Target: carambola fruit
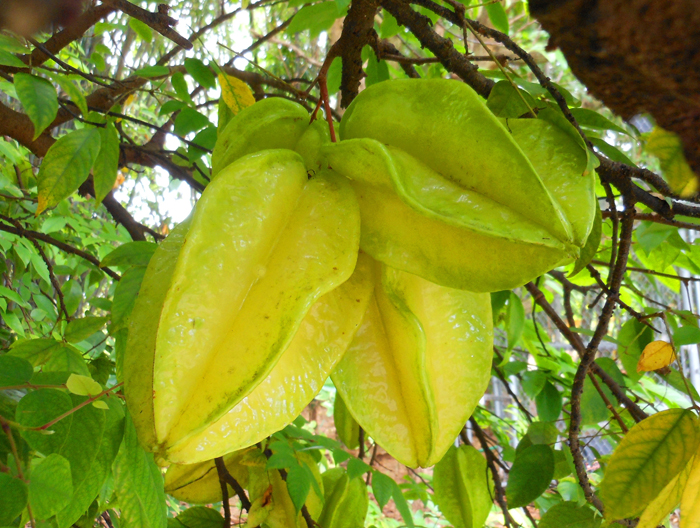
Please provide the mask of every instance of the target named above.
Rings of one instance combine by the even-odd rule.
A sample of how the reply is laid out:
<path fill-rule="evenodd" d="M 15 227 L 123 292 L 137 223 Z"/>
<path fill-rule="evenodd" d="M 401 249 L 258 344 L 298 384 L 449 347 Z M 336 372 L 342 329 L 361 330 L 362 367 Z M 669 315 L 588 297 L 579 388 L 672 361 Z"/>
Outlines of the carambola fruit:
<path fill-rule="evenodd" d="M 592 173 L 586 173 L 587 153 L 575 139 L 549 122 L 536 119 L 500 120 L 493 116 L 475 92 L 464 83 L 441 79 L 420 80 L 406 79 L 375 84 L 361 93 L 347 109 L 340 126 L 341 142 L 322 148 L 331 168 L 351 179 L 360 204 L 362 221 L 361 248 L 376 259 L 442 285 L 474 291 L 498 291 L 519 286 L 554 267 L 576 259 L 590 232 L 595 212 Z"/>
<path fill-rule="evenodd" d="M 287 424 L 313 397 L 351 339 L 362 313 L 363 294 L 362 273 L 338 291 L 355 269 L 359 239 L 359 216 L 356 201 L 347 181 L 326 170 L 309 179 L 301 156 L 289 150 L 270 150 L 246 156 L 227 166 L 207 188 L 198 203 L 186 236 L 179 229 L 161 245 L 150 263 L 132 317 L 124 363 L 125 392 L 142 443 L 170 462 L 190 463 L 209 459 L 256 442 Z M 290 362 L 294 368 L 273 373 L 274 367 L 288 349 L 296 356 Z M 285 399 L 271 402 L 272 393 L 281 391 Z M 262 419 L 260 404 L 268 408 Z M 274 382 L 263 383 L 272 375 Z"/>
<path fill-rule="evenodd" d="M 490 376 L 493 340 L 490 298 L 488 294 L 469 292 L 440 286 L 414 275 L 374 262 L 374 291 L 361 325 L 348 350 L 332 374 L 333 382 L 353 417 L 372 438 L 397 460 L 410 467 L 428 467 L 439 461 L 457 436 L 486 389 Z"/>
<path fill-rule="evenodd" d="M 325 502 L 318 522 L 321 528 L 362 528 L 366 517 L 369 503 L 367 492 L 367 487 L 362 479 L 358 477 L 350 479 L 347 473 L 341 468 L 332 468 L 322 474 L 325 497 Z"/>

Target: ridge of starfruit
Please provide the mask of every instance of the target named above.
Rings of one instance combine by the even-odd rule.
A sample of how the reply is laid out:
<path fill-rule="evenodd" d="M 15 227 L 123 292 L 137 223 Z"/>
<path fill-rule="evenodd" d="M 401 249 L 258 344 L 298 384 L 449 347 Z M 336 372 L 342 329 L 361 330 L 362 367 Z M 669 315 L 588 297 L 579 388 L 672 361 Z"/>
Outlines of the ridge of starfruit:
<path fill-rule="evenodd" d="M 377 83 L 360 93 L 346 111 L 340 124 L 341 142 L 322 148 L 331 168 L 351 179 L 361 207 L 362 227 L 361 248 L 380 261 L 446 286 L 475 291 L 497 291 L 517 287 L 558 265 L 576 259 L 589 234 L 595 214 L 593 173 L 586 173 L 587 153 L 578 142 L 550 123 L 537 119 L 498 120 L 468 84 L 444 79 L 404 79 Z"/>
<path fill-rule="evenodd" d="M 478 403 L 486 388 L 490 377 L 493 339 L 490 295 L 439 286 L 415 275 L 394 269 L 374 261 L 375 287 L 362 323 L 346 353 L 333 372 L 331 377 L 352 416 L 371 437 L 399 462 L 411 467 L 428 467 L 439 461 L 457 436 Z"/>

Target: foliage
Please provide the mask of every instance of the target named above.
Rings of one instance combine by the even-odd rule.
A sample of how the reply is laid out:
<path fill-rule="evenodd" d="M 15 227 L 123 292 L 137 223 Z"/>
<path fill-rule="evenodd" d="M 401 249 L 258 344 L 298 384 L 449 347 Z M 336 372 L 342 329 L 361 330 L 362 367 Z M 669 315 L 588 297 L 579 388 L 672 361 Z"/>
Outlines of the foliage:
<path fill-rule="evenodd" d="M 521 1 L 447 3 L 355 0 L 219 3 L 200 0 L 173 3 L 166 14 L 152 1 L 103 0 L 64 26 L 28 38 L 0 31 L 0 409 L 0 526 L 16 526 L 212 527 L 247 519 L 249 526 L 423 526 L 522 526 L 595 528 L 618 519 L 650 527 L 679 521 L 682 528 L 697 527 L 700 516 L 700 431 L 698 423 L 698 288 L 700 246 L 695 240 L 700 214 L 696 184 L 676 137 L 643 118 L 627 124 L 590 97 L 569 71 L 561 52 L 546 49 L 546 37 Z M 403 77 L 459 78 L 472 86 L 491 110 L 490 123 L 537 115 L 531 122 L 558 129 L 563 144 L 580 146 L 587 175 L 595 170 L 596 222 L 578 261 L 552 270 L 519 288 L 490 293 L 495 335 L 490 389 L 459 436 L 459 443 L 432 470 L 410 471 L 390 458 L 357 423 L 329 379 L 304 414 L 237 458 L 236 468 L 208 463 L 208 506 L 197 505 L 195 490 L 173 489 L 161 461 L 143 449 L 124 403 L 122 381 L 129 322 L 149 262 L 167 234 L 186 218 L 217 167 L 211 153 L 224 125 L 253 101 L 272 96 L 291 99 L 337 122 L 361 87 Z M 454 257 L 476 262 L 488 256 L 467 247 Z M 355 135 L 366 138 L 385 132 L 378 126 Z M 476 152 L 480 160 L 499 162 L 494 152 Z M 337 435 L 326 419 L 335 413 Z M 454 152 L 460 141 L 441 145 Z M 510 189 L 492 190 L 495 199 Z M 231 496 L 230 508 L 219 501 Z M 216 237 L 215 221 L 207 229 Z"/>

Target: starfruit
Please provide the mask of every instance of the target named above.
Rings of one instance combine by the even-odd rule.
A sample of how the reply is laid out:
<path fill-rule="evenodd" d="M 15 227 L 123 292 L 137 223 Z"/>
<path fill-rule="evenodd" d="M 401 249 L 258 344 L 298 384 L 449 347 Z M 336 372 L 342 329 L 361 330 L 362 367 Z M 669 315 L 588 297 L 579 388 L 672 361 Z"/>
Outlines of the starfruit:
<path fill-rule="evenodd" d="M 434 500 L 443 514 L 454 528 L 482 528 L 485 524 L 493 503 L 492 480 L 484 456 L 471 445 L 463 445 L 458 448 L 451 447 L 439 463 L 435 465 L 433 476 Z"/>
<path fill-rule="evenodd" d="M 192 504 L 210 504 L 222 501 L 222 492 L 217 469 L 214 460 L 209 460 L 204 462 L 192 464 L 172 464 L 165 473 L 164 482 L 165 492 L 179 500 Z M 223 459 L 226 468 L 236 481 L 244 488 L 248 488 L 248 466 L 243 464 L 242 460 L 250 450 L 241 450 L 225 455 Z M 229 485 L 228 491 L 230 498 L 236 493 Z"/>
<path fill-rule="evenodd" d="M 325 502 L 318 523 L 321 528 L 362 528 L 366 517 L 369 503 L 367 492 L 367 485 L 358 477 L 350 479 L 345 471 L 341 468 L 332 468 L 322 474 L 325 496 Z"/>
<path fill-rule="evenodd" d="M 439 461 L 453 442 L 485 391 L 490 377 L 492 352 L 492 316 L 489 295 L 440 286 L 414 275 L 375 262 L 375 288 L 361 326 L 346 353 L 332 374 L 333 381 L 353 417 L 371 437 L 399 462 L 411 467 L 428 467 Z"/>
<path fill-rule="evenodd" d="M 359 215 L 356 201 L 347 181 L 326 170 L 309 179 L 302 157 L 290 150 L 269 150 L 246 156 L 228 165 L 206 189 L 198 203 L 186 236 L 179 231 L 162 243 L 150 263 L 132 316 L 124 361 L 125 394 L 142 443 L 170 462 L 191 463 L 206 460 L 255 443 L 285 425 L 311 400 L 346 347 L 362 315 L 363 302 L 371 288 L 362 284 L 362 272 L 342 287 L 355 269 L 359 240 Z M 274 369 L 285 353 L 289 352 L 283 371 Z"/>
<path fill-rule="evenodd" d="M 498 120 L 468 84 L 444 79 L 406 79 L 378 83 L 364 90 L 349 107 L 340 123 L 341 142 L 323 147 L 331 168 L 351 179 L 361 207 L 362 225 L 361 248 L 373 257 L 391 266 L 415 274 L 442 285 L 474 291 L 499 291 L 519 286 L 554 267 L 577 258 L 592 227 L 595 212 L 594 175 L 586 172 L 587 152 L 573 137 L 549 122 L 535 119 Z"/>
<path fill-rule="evenodd" d="M 338 437 L 348 449 L 358 449 L 360 441 L 359 425 L 355 419 L 351 415 L 340 394 L 336 392 L 334 403 L 333 415 L 336 432 Z"/>
<path fill-rule="evenodd" d="M 310 122 L 310 117 L 305 108 L 297 103 L 285 99 L 273 97 L 259 101 L 243 110 L 228 123 L 218 138 L 212 156 L 212 176 L 216 175 L 229 164 L 245 155 L 264 150 L 275 149 L 283 149 L 294 150 L 301 154 L 306 163 L 307 169 L 318 170 L 321 165 L 318 151 L 321 143 L 329 142 L 329 132 L 326 124 L 320 121 Z"/>

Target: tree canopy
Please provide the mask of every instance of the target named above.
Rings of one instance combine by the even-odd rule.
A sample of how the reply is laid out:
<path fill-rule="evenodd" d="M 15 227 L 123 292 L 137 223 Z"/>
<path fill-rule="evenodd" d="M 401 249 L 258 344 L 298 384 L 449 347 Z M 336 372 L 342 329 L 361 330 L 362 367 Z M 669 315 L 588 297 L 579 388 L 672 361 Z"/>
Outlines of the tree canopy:
<path fill-rule="evenodd" d="M 11 0 L 0 5 L 0 526 L 213 528 L 247 523 L 249 527 L 598 527 L 611 522 L 622 526 L 700 528 L 700 244 L 697 11 L 690 2 L 609 2 L 599 7 L 583 1 L 265 0 L 231 3 L 194 0 L 169 5 L 144 0 Z M 166 406 L 177 404 L 195 414 L 209 409 L 196 430 L 180 432 L 184 443 L 168 451 L 162 438 L 149 444 L 138 397 L 160 413 L 153 380 L 157 338 L 149 328 L 178 317 L 169 283 L 191 287 L 214 324 L 229 327 L 222 313 L 282 307 L 284 346 L 266 371 L 266 362 L 247 365 L 248 423 L 278 422 L 255 413 L 264 382 L 281 386 L 280 402 L 294 391 L 281 382 L 301 369 L 323 377 L 309 392 L 302 410 L 290 404 L 278 427 L 230 453 L 188 465 L 172 464 L 192 435 L 205 435 L 213 414 L 233 413 L 244 396 L 217 408 L 219 395 L 242 381 L 228 376 L 221 353 L 190 391 L 194 371 L 173 354 L 165 377 L 175 381 Z M 360 355 L 340 360 L 356 330 L 354 319 L 372 311 L 416 343 L 436 324 L 446 344 L 459 326 L 479 326 L 488 339 L 482 364 L 467 359 L 435 366 L 425 359 L 411 364 L 413 378 L 371 379 L 374 367 Z M 229 243 L 234 215 L 280 227 L 276 240 L 312 224 L 318 239 L 303 238 L 315 260 L 334 259 L 342 279 L 315 271 L 313 297 L 296 267 L 294 238 L 276 264 L 250 260 L 240 307 L 212 269 L 232 246 L 256 246 L 263 235 Z M 386 231 L 385 225 L 413 217 L 397 206 L 371 224 L 366 220 L 393 198 L 412 214 L 520 244 L 533 224 L 559 237 L 539 274 L 518 280 L 537 266 L 537 251 L 512 246 L 451 246 L 426 239 L 436 254 L 427 254 L 422 246 L 411 254 L 413 224 Z M 377 107 L 346 111 L 370 87 L 373 94 L 399 79 L 448 80 L 473 94 L 475 118 L 463 126 L 450 122 L 449 103 L 434 103 L 443 84 L 415 84 L 412 95 L 387 95 Z M 383 388 L 367 400 L 373 405 L 405 380 L 432 376 L 435 404 L 418 381 L 404 404 L 408 426 L 394 437 L 371 432 L 390 427 L 399 412 L 392 403 L 377 405 L 374 416 L 351 399 L 375 382 Z M 439 211 L 429 188 L 487 197 L 500 222 Z M 419 152 L 441 148 L 438 163 L 480 164 L 488 170 L 477 184 L 465 184 L 447 170 L 421 187 L 400 171 L 437 171 Z M 221 206 L 235 191 L 252 203 L 270 189 L 266 169 L 279 161 L 296 180 L 276 190 L 275 207 L 254 209 Z M 268 146 L 293 133 L 279 125 L 268 131 L 265 111 L 301 115 L 295 154 L 271 154 Z M 294 333 L 317 311 L 337 309 L 346 327 L 304 340 Z M 259 319 L 239 319 L 228 339 L 269 340 L 266 352 L 281 346 L 283 333 L 258 335 Z M 437 135 L 410 148 L 384 140 L 405 125 L 408 134 Z M 676 27 L 677 39 L 668 48 L 647 46 L 653 29 Z M 441 412 L 459 416 L 477 406 L 460 431 L 445 429 Z M 242 171 L 234 190 L 219 183 L 227 165 Z M 332 241 L 359 237 L 360 259 Z M 548 171 L 561 180 L 558 195 L 536 175 Z M 321 196 L 326 213 L 290 196 Z M 401 97 L 411 101 L 390 119 L 384 108 Z M 494 276 L 511 275 L 513 283 L 500 288 Z M 379 207 L 355 197 L 375 192 Z M 192 210 L 216 211 L 205 223 Z M 450 283 L 449 266 L 460 268 L 462 275 Z M 411 437 L 410 454 L 394 447 Z M 201 332 L 182 349 L 201 346 Z M 561 208 L 551 196 L 570 196 Z M 249 359 L 230 358 L 231 370 Z M 435 365 L 449 352 L 437 347 Z M 434 445 L 447 438 L 444 457 Z M 590 183 L 590 200 L 579 189 Z"/>

